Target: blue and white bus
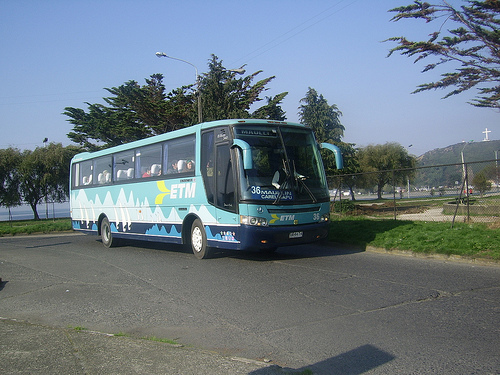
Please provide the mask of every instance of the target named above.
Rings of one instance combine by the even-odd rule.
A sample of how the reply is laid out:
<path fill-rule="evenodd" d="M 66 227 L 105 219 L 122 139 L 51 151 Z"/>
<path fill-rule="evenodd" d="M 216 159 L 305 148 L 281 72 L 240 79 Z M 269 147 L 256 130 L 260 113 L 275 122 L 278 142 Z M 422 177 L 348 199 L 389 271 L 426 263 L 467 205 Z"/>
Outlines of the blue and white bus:
<path fill-rule="evenodd" d="M 245 250 L 256 249 L 271 251 L 283 246 L 307 243 L 325 238 L 328 233 L 330 198 L 320 152 L 320 146 L 334 152 L 337 168 L 342 168 L 342 158 L 339 148 L 329 144 L 318 145 L 310 128 L 295 123 L 247 119 L 208 122 L 99 151 L 75 155 L 71 163 L 70 206 L 73 229 L 98 234 L 107 248 L 124 239 L 137 239 L 190 245 L 196 257 L 201 259 L 209 257 L 214 248 Z"/>

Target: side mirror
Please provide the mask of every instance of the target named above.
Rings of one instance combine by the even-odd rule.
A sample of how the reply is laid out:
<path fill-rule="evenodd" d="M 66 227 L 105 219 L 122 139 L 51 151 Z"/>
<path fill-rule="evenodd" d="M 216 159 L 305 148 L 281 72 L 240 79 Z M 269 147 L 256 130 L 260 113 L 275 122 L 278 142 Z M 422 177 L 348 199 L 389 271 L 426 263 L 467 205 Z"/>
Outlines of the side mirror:
<path fill-rule="evenodd" d="M 337 169 L 342 169 L 343 167 L 343 157 L 342 157 L 340 149 L 338 147 L 328 143 L 321 143 L 320 146 L 322 149 L 326 149 L 334 153 L 335 157 L 335 160 Z"/>
<path fill-rule="evenodd" d="M 243 166 L 245 170 L 253 169 L 253 163 L 250 145 L 245 141 L 240 139 L 234 139 L 233 141 L 233 145 L 230 147 L 237 147 L 241 149 L 242 150 L 243 162 Z"/>

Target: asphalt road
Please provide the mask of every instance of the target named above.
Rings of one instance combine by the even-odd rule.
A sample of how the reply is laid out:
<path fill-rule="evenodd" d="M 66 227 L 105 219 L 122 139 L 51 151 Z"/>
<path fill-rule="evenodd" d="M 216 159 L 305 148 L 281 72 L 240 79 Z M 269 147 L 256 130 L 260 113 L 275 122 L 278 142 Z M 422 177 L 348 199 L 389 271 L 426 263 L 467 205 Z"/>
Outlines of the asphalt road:
<path fill-rule="evenodd" d="M 174 339 L 183 344 L 239 357 L 270 360 L 278 365 L 296 369 L 311 368 L 318 374 L 500 374 L 500 267 L 355 251 L 332 245 L 311 245 L 280 249 L 276 254 L 219 252 L 214 259 L 200 261 L 180 247 L 137 243 L 110 249 L 104 248 L 97 237 L 74 234 L 0 238 L 0 317 L 57 327 L 84 327 L 91 330 L 113 333 L 123 332 L 135 337 L 152 336 Z"/>

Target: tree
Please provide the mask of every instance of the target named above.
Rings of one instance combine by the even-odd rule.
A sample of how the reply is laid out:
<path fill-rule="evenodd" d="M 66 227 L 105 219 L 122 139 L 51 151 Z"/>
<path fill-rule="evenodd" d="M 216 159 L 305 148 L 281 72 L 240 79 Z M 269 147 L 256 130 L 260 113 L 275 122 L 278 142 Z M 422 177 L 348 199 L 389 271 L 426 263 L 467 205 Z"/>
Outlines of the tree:
<path fill-rule="evenodd" d="M 336 105 L 329 105 L 326 99 L 314 89 L 309 88 L 305 97 L 299 101 L 304 104 L 299 106 L 299 114 L 300 122 L 312 128 L 318 142 L 329 142 L 331 143 L 340 142 L 342 136 L 345 129 L 340 120 L 341 113 Z"/>
<path fill-rule="evenodd" d="M 201 75 L 199 88 L 194 84 L 175 89 L 166 95 L 162 74 L 151 75 L 150 79 L 146 79 L 146 85 L 140 86 L 134 79 L 120 86 L 106 89 L 112 96 L 103 99 L 106 104 L 94 103 L 87 103 L 88 111 L 79 108 L 67 107 L 63 113 L 69 117 L 68 121 L 73 125 L 73 130 L 68 133 L 68 138 L 90 151 L 106 148 L 164 133 L 195 124 L 198 119 L 197 112 L 198 106 L 197 95 L 201 93 L 203 121 L 226 119 L 259 117 L 268 119 L 283 120 L 285 115 L 279 104 L 288 93 L 282 93 L 268 99 L 267 104 L 252 113 L 250 109 L 261 99 L 260 94 L 267 89 L 267 84 L 276 77 L 268 77 L 253 84 L 253 80 L 263 71 L 259 71 L 242 78 L 236 78 L 236 73 L 226 70 L 217 56 L 213 55 L 208 65 L 209 72 Z"/>
<path fill-rule="evenodd" d="M 241 78 L 236 78 L 236 73 L 225 68 L 217 56 L 213 55 L 208 63 L 209 71 L 202 75 L 200 89 L 202 97 L 203 121 L 211 121 L 223 119 L 252 118 L 283 119 L 284 113 L 279 105 L 287 94 L 286 92 L 279 94 L 272 98 L 268 98 L 267 105 L 257 109 L 254 113 L 250 112 L 251 107 L 261 100 L 260 95 L 264 91 L 268 90 L 267 85 L 275 78 L 274 76 L 268 77 L 253 83 L 253 81 L 262 71 L 260 70 Z"/>
<path fill-rule="evenodd" d="M 252 118 L 261 119 L 266 119 L 280 121 L 286 121 L 286 115 L 280 105 L 282 101 L 289 92 L 284 92 L 273 97 L 266 97 L 267 104 L 259 108 L 252 113 Z"/>
<path fill-rule="evenodd" d="M 17 149 L 10 148 L 6 149 L 0 149 L 0 205 L 9 208 L 9 217 L 11 216 L 10 209 L 21 204 L 21 197 L 19 193 L 19 176 L 18 169 L 21 159 L 21 152 Z"/>
<path fill-rule="evenodd" d="M 41 201 L 50 202 L 62 202 L 68 197 L 69 191 L 69 172 L 71 159 L 79 150 L 73 146 L 69 146 L 65 148 L 60 144 L 51 143 L 47 147 L 37 148 L 33 151 L 29 150 L 25 150 L 21 155 L 22 159 L 19 165 L 19 191 L 23 201 L 31 207 L 35 220 L 40 219 L 37 210 L 37 206 Z"/>
<path fill-rule="evenodd" d="M 146 80 L 146 85 L 141 87 L 136 81 L 131 80 L 118 87 L 106 88 L 113 96 L 104 99 L 108 106 L 99 103 L 93 104 L 88 103 L 88 112 L 78 108 L 66 107 L 63 113 L 69 117 L 69 122 L 74 125 L 73 131 L 68 133 L 68 138 L 87 149 L 93 151 L 160 134 L 194 124 L 194 120 L 196 115 L 194 94 L 191 90 L 191 86 L 181 87 L 165 95 L 165 88 L 162 82 L 163 76 L 159 74 L 155 74 Z"/>
<path fill-rule="evenodd" d="M 488 181 L 484 172 L 481 172 L 476 174 L 473 178 L 472 183 L 475 189 L 480 192 L 480 194 L 482 198 L 483 194 L 491 189 L 492 185 L 491 181 Z"/>
<path fill-rule="evenodd" d="M 322 149 L 321 154 L 327 175 L 329 176 L 355 172 L 355 160 L 348 157 L 355 154 L 354 145 L 341 142 L 342 135 L 345 129 L 340 120 L 342 114 L 336 105 L 329 105 L 326 99 L 314 89 L 309 87 L 305 97 L 300 100 L 301 104 L 299 107 L 299 118 L 301 123 L 310 127 L 313 131 L 318 142 L 332 143 L 339 147 L 345 159 L 344 170 L 338 171 L 335 167 L 335 159 L 331 152 Z"/>
<path fill-rule="evenodd" d="M 396 52 L 409 57 L 417 56 L 415 62 L 432 57 L 436 57 L 437 61 L 424 66 L 424 73 L 444 64 L 459 65 L 452 73 L 443 73 L 439 81 L 419 85 L 415 93 L 435 89 L 453 88 L 444 98 L 464 92 L 477 86 L 479 93 L 469 104 L 480 107 L 500 108 L 500 32 L 498 28 L 500 21 L 498 17 L 500 13 L 500 0 L 491 0 L 479 1 L 467 0 L 468 6 L 463 5 L 459 11 L 446 2 L 436 5 L 416 0 L 412 5 L 398 7 L 389 11 L 398 13 L 390 20 L 397 21 L 402 19 L 413 18 L 423 20 L 427 22 L 437 21 L 443 21 L 439 26 L 439 30 L 432 33 L 427 41 L 410 41 L 405 37 L 394 37 L 387 40 L 398 42 L 398 46 L 390 50 L 389 56 Z M 447 34 L 443 33 L 444 25 L 450 21 L 456 24 L 456 28 L 448 30 Z"/>
<path fill-rule="evenodd" d="M 378 199 L 382 199 L 382 191 L 384 186 L 388 183 L 398 184 L 399 183 L 405 183 L 406 179 L 412 175 L 413 170 L 408 170 L 415 168 L 416 162 L 415 157 L 409 155 L 406 149 L 398 143 L 389 142 L 382 145 L 370 145 L 359 150 L 359 160 L 361 168 L 363 172 L 377 172 L 375 173 L 366 174 L 365 186 L 376 185 Z"/>

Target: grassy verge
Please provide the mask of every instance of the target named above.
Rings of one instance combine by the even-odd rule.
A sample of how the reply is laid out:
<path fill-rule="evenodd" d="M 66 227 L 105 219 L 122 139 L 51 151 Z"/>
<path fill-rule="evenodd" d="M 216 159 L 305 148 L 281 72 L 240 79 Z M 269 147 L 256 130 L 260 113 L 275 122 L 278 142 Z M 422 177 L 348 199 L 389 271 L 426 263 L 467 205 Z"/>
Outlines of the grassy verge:
<path fill-rule="evenodd" d="M 450 229 L 450 223 L 368 219 L 354 216 L 332 220 L 329 239 L 334 242 L 356 245 L 364 247 L 371 246 L 392 250 L 410 250 L 414 252 L 465 256 L 467 257 L 500 260 L 500 228 L 478 223 L 473 224 L 455 223 L 454 229 Z M 71 230 L 71 220 L 67 218 L 52 220 L 31 220 L 7 222 L 0 222 L 0 236 L 37 233 L 46 233 Z"/>
<path fill-rule="evenodd" d="M 71 220 L 68 218 L 64 218 L 52 220 L 54 219 L 39 220 L 37 221 L 33 220 L 11 221 L 4 221 L 0 222 L 0 236 L 24 234 L 57 232 L 64 231 L 68 231 L 72 229 L 71 224 Z"/>
<path fill-rule="evenodd" d="M 472 224 L 456 223 L 452 230 L 450 223 L 411 221 L 381 220 L 374 220 L 352 217 L 332 221 L 329 238 L 331 241 L 362 246 L 372 246 L 392 250 L 409 250 L 422 253 L 436 253 L 450 255 L 458 255 L 467 257 L 500 260 L 500 229 L 479 223 Z"/>

